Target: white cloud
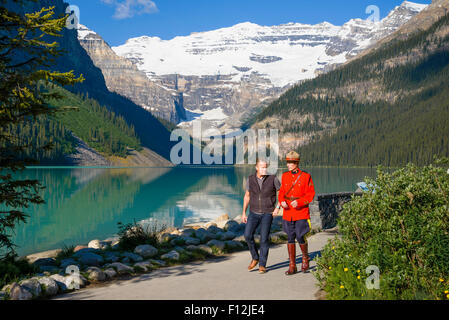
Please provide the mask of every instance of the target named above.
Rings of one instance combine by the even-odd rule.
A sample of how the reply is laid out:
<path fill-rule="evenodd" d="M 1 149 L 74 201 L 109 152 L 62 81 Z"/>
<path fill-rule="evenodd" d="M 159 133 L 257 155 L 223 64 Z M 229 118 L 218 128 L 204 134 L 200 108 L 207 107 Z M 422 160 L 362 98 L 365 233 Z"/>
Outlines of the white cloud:
<path fill-rule="evenodd" d="M 113 17 L 117 19 L 123 19 L 130 18 L 136 15 L 147 14 L 158 12 L 158 9 L 154 1 L 148 0 L 121 0 L 123 1 L 115 0 L 100 0 L 104 3 L 115 6 L 115 12 Z"/>

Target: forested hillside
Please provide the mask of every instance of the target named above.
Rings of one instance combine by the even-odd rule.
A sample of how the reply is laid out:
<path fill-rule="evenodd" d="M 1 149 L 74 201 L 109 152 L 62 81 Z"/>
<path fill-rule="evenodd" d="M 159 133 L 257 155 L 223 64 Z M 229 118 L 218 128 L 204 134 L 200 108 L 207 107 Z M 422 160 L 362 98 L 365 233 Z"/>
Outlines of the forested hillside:
<path fill-rule="evenodd" d="M 126 156 L 126 148 L 129 147 L 138 150 L 142 149 L 133 127 L 128 125 L 124 119 L 92 99 L 82 94 L 74 94 L 59 87 L 55 87 L 50 90 L 65 97 L 60 100 L 53 100 L 47 101 L 50 106 L 59 108 L 64 107 L 74 107 L 78 109 L 58 112 L 53 116 L 38 116 L 35 121 L 31 118 L 17 126 L 9 126 L 8 133 L 13 134 L 20 140 L 22 144 L 31 146 L 21 157 L 30 157 L 39 160 L 40 164 L 58 164 L 65 163 L 65 156 L 75 152 L 76 140 L 72 137 L 72 132 L 89 146 L 104 155 L 109 156 L 113 155 L 122 157 Z M 35 153 L 36 147 L 43 146 L 51 142 L 55 145 L 53 149 Z"/>
<path fill-rule="evenodd" d="M 340 165 L 373 166 L 379 164 L 390 166 L 399 166 L 411 162 L 421 165 L 431 163 L 434 155 L 449 156 L 449 14 L 446 14 L 429 28 L 413 34 L 403 41 L 395 39 L 366 55 L 330 72 L 296 86 L 291 89 L 253 118 L 250 123 L 253 128 L 278 128 L 281 132 L 281 147 L 293 148 L 300 151 L 303 163 L 317 165 Z M 290 144 L 293 136 L 297 144 Z"/>

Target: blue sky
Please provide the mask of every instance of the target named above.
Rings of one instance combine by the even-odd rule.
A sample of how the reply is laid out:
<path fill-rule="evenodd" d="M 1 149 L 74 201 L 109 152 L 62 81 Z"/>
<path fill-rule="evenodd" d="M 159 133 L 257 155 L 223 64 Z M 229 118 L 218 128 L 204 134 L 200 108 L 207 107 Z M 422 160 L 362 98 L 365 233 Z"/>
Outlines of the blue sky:
<path fill-rule="evenodd" d="M 206 31 L 231 26 L 235 24 L 248 21 L 261 25 L 271 26 L 291 22 L 314 24 L 327 21 L 335 25 L 341 25 L 352 18 L 359 18 L 366 19 L 370 15 L 365 13 L 366 9 L 369 5 L 376 5 L 380 10 L 380 20 L 384 17 L 396 6 L 402 4 L 402 0 L 287 0 L 162 0 L 64 0 L 70 4 L 78 6 L 80 10 L 80 22 L 97 32 L 112 46 L 123 44 L 127 39 L 144 35 L 151 36 L 156 36 L 166 40 L 196 32 Z M 429 4 L 432 0 L 417 0 L 412 2 Z"/>

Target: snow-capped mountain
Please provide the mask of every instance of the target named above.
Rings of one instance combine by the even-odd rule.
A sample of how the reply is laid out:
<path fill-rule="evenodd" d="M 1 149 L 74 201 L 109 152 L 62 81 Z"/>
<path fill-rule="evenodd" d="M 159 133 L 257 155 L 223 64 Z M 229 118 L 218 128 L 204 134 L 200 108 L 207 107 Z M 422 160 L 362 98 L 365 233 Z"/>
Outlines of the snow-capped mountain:
<path fill-rule="evenodd" d="M 115 54 L 132 62 L 142 74 L 146 75 L 153 89 L 158 87 L 164 92 L 163 97 L 171 97 L 175 91 L 179 96 L 175 102 L 177 122 L 188 126 L 192 120 L 200 118 L 208 121 L 213 127 L 239 127 L 242 118 L 259 106 L 276 98 L 295 83 L 315 76 L 345 62 L 377 41 L 393 32 L 425 8 L 425 5 L 404 1 L 401 5 L 394 8 L 387 17 L 377 22 L 359 19 L 352 19 L 341 26 L 336 26 L 326 22 L 314 25 L 291 23 L 273 26 L 262 26 L 249 22 L 240 23 L 230 27 L 210 31 L 193 33 L 188 36 L 179 36 L 169 40 L 163 40 L 158 37 L 145 36 L 129 39 L 125 44 L 112 48 Z M 166 110 L 166 103 L 160 99 L 153 103 L 152 98 L 161 96 L 156 90 L 149 94 L 140 91 L 145 90 L 144 85 L 130 94 L 129 87 L 133 85 L 132 76 L 127 79 L 118 79 L 121 66 L 109 76 L 117 78 L 113 82 L 118 83 L 117 91 L 154 113 L 169 120 L 173 120 L 173 102 L 169 103 L 171 110 Z M 81 28 L 78 35 L 83 47 L 95 45 L 93 31 Z M 124 81 L 131 81 L 126 86 L 122 85 Z M 101 64 L 101 53 L 97 60 Z"/>
<path fill-rule="evenodd" d="M 388 16 L 376 23 L 370 20 L 353 19 L 341 26 L 335 26 L 327 22 L 314 25 L 291 23 L 273 26 L 262 26 L 249 22 L 240 23 L 231 27 L 211 31 L 195 33 L 188 36 L 179 36 L 169 40 L 146 36 L 130 39 L 123 45 L 111 48 L 118 54 L 135 62 L 140 70 L 144 71 L 150 79 L 158 80 L 161 75 L 173 74 L 198 76 L 207 75 L 233 75 L 232 82 L 239 82 L 246 76 L 256 73 L 271 81 L 270 85 L 280 87 L 297 82 L 299 80 L 314 77 L 316 71 L 326 65 L 345 62 L 348 55 L 353 55 L 366 48 L 375 41 L 389 34 L 427 6 L 406 1 L 401 6 L 397 6 Z"/>

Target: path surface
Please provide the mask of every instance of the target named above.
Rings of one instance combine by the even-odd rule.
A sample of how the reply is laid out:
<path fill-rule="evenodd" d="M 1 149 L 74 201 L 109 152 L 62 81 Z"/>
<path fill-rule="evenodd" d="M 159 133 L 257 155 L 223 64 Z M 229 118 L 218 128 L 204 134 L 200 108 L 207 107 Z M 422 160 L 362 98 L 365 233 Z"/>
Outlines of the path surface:
<path fill-rule="evenodd" d="M 116 280 L 98 287 L 85 288 L 71 293 L 57 296 L 54 299 L 90 299 L 101 300 L 105 299 L 122 300 L 132 299 L 157 300 L 233 300 L 257 300 L 261 299 L 272 300 L 311 300 L 316 299 L 315 294 L 318 290 L 315 279 L 312 273 L 299 273 L 288 277 L 284 273 L 288 268 L 288 257 L 286 244 L 272 246 L 270 249 L 267 268 L 268 272 L 264 274 L 259 274 L 257 268 L 250 272 L 246 270 L 251 258 L 248 250 L 234 253 L 215 259 L 189 263 L 182 265 L 157 269 L 149 273 L 126 280 Z M 309 237 L 309 254 L 311 258 L 316 257 L 321 249 L 335 234 L 330 232 L 322 232 Z M 297 263 L 301 262 L 301 253 L 297 244 Z M 311 269 L 315 268 L 315 262 L 311 261 Z"/>

